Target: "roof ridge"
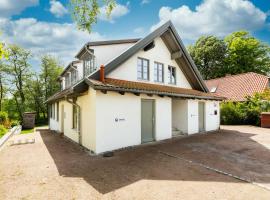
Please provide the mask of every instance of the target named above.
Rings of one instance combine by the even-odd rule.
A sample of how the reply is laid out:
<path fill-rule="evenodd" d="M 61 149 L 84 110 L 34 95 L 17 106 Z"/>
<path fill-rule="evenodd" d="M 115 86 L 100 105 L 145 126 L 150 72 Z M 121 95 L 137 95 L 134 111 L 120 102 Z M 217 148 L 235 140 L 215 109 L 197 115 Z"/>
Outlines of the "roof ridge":
<path fill-rule="evenodd" d="M 236 74 L 230 75 L 217 78 L 206 80 L 204 81 L 211 81 L 221 79 L 231 78 L 237 76 L 243 76 L 249 74 L 253 74 L 266 77 L 269 78 L 270 78 L 269 76 L 261 74 L 254 72 L 244 72 L 246 73 Z"/>

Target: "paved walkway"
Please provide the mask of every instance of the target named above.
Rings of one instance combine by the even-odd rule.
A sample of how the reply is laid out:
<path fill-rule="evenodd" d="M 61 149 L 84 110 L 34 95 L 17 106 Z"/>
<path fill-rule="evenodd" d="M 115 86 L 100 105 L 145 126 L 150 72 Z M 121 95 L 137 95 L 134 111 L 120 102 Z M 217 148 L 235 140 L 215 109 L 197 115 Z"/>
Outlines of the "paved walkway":
<path fill-rule="evenodd" d="M 254 185 L 243 182 L 169 156 L 163 155 L 160 151 L 186 159 L 191 160 L 226 171 L 238 176 L 244 177 L 268 187 L 270 182 L 270 130 L 248 126 L 225 126 L 223 130 L 208 134 L 194 136 L 181 139 L 173 139 L 160 144 L 143 146 L 136 148 L 116 152 L 114 157 L 106 158 L 100 156 L 92 157 L 77 145 L 46 130 L 40 130 L 34 134 L 13 136 L 10 140 L 35 138 L 35 143 L 10 146 L 6 145 L 0 153 L 0 199 L 104 199 L 246 199 L 270 199 L 270 191 Z"/>

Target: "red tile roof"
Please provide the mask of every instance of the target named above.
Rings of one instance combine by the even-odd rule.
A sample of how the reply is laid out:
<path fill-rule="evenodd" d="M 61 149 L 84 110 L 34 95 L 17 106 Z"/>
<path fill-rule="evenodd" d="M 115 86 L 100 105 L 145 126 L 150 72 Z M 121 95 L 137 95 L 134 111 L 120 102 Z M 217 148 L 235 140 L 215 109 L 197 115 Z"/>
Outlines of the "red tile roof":
<path fill-rule="evenodd" d="M 95 80 L 91 79 L 90 82 L 94 85 L 94 89 L 104 90 L 123 91 L 127 90 L 127 92 L 133 92 L 149 94 L 153 94 L 171 96 L 179 97 L 209 99 L 224 100 L 225 98 L 215 94 L 209 93 L 204 92 L 196 90 L 163 85 L 146 83 L 140 82 L 130 81 L 117 79 L 105 78 L 105 83 Z"/>
<path fill-rule="evenodd" d="M 269 88 L 269 77 L 267 76 L 251 72 L 247 73 L 237 75 L 233 75 L 215 79 L 205 81 L 208 88 L 210 92 L 216 88 L 216 91 L 212 94 L 215 94 L 226 97 L 228 100 L 235 101 L 245 101 L 245 97 L 254 95 L 254 93 L 258 92 L 262 92 L 266 89 Z"/>

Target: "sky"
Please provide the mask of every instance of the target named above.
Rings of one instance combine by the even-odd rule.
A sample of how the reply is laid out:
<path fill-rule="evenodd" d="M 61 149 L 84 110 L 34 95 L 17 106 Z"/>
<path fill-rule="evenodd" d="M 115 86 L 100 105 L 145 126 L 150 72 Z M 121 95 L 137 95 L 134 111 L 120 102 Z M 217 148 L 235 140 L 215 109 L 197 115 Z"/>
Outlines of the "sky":
<path fill-rule="evenodd" d="M 94 25 L 91 34 L 78 30 L 71 18 L 68 6 L 69 0 L 0 0 L 0 40 L 8 44 L 17 44 L 32 51 L 33 57 L 30 62 L 37 71 L 40 67 L 40 57 L 45 54 L 51 54 L 55 56 L 65 65 L 75 59 L 74 56 L 85 43 L 92 41 L 114 39 L 139 38 L 143 37 L 170 19 L 176 27 L 185 45 L 193 44 L 201 35 L 215 35 L 221 38 L 232 32 L 240 30 L 247 30 L 254 36 L 266 43 L 270 44 L 270 0 L 117 0 L 117 4 L 109 19 L 106 16 L 104 7 L 101 8 L 101 12 L 98 17 L 98 22 Z"/>

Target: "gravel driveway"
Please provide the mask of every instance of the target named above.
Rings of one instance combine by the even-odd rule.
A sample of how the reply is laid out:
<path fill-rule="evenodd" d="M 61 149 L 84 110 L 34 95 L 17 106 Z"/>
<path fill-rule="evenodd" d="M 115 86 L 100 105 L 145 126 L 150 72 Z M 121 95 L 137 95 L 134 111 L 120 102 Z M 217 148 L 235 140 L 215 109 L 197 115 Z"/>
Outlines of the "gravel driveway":
<path fill-rule="evenodd" d="M 9 146 L 8 143 L 0 152 L 0 199 L 98 199 L 246 199 L 270 199 L 270 129 L 265 129 L 249 126 L 224 126 L 220 131 L 183 138 L 176 138 L 157 144 L 146 145 L 138 147 L 115 152 L 114 157 L 106 158 L 99 156 L 91 156 L 76 144 L 47 130 L 41 129 L 33 134 L 13 136 L 10 140 L 22 140 L 35 138 L 35 143 Z M 232 174 L 250 180 L 258 185 L 247 183 L 225 175 L 220 174 L 197 165 L 187 162 L 181 159 L 197 162 Z"/>

